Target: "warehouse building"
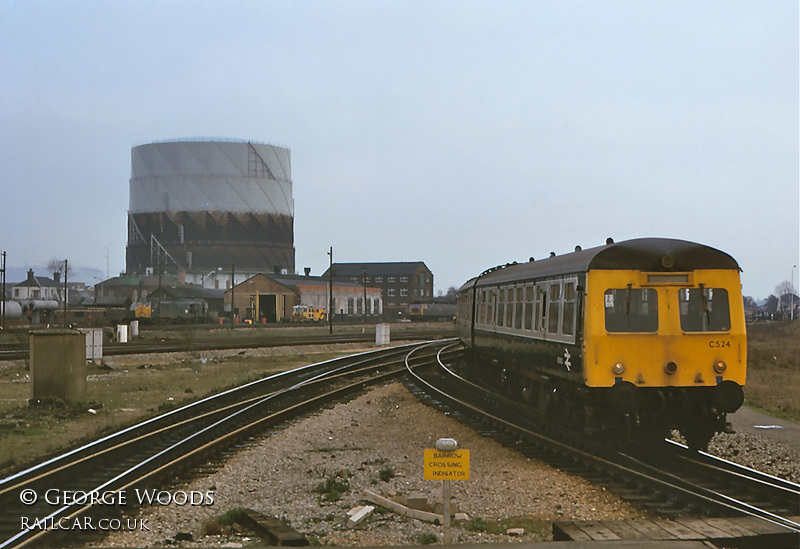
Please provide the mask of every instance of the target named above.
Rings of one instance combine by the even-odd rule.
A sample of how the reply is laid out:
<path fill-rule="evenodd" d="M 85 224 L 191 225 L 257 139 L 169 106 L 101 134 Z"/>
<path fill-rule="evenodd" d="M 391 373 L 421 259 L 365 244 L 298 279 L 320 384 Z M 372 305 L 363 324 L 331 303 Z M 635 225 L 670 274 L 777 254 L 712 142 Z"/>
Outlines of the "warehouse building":
<path fill-rule="evenodd" d="M 385 318 L 391 318 L 408 315 L 409 307 L 412 303 L 424 303 L 433 301 L 433 275 L 423 261 L 416 262 L 356 263 L 336 263 L 332 264 L 333 274 L 333 280 L 341 282 L 345 281 L 380 288 Z M 327 280 L 330 276 L 330 267 L 321 277 Z"/>

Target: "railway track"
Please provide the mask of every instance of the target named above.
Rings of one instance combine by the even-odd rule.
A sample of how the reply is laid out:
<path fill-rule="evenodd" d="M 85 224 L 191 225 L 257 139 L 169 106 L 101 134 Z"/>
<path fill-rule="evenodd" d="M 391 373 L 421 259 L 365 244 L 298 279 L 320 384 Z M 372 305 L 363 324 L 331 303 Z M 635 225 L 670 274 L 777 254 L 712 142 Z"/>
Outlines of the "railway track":
<path fill-rule="evenodd" d="M 186 340 L 144 341 L 135 341 L 125 344 L 104 345 L 103 352 L 105 356 L 115 356 L 152 353 L 185 352 L 210 350 L 241 349 L 303 345 L 374 342 L 376 337 L 373 331 L 362 334 L 309 335 L 286 337 L 236 337 L 234 333 L 229 337 L 216 338 L 199 341 Z M 29 348 L 22 345 L 5 345 L 0 350 L 0 361 L 28 359 L 29 355 Z M 423 331 L 408 331 L 397 336 L 405 340 L 424 340 L 431 339 L 432 333 Z"/>
<path fill-rule="evenodd" d="M 760 547 L 795 547 L 800 541 L 800 525 L 790 517 L 800 516 L 800 485 L 766 475 L 707 454 L 690 452 L 685 446 L 665 442 L 659 458 L 651 452 L 636 455 L 629 452 L 614 450 L 559 427 L 537 422 L 535 412 L 521 403 L 507 398 L 471 381 L 459 373 L 463 365 L 442 363 L 437 367 L 408 367 L 407 385 L 420 399 L 462 421 L 481 433 L 518 450 L 528 457 L 535 458 L 604 486 L 621 497 L 645 506 L 660 516 L 678 520 L 695 519 L 699 517 L 726 517 L 749 516 L 773 525 L 785 534 L 765 540 Z"/>
<path fill-rule="evenodd" d="M 279 425 L 330 402 L 349 398 L 367 386 L 403 374 L 407 363 L 423 364 L 434 360 L 438 350 L 449 343 L 436 341 L 379 350 L 331 360 L 271 376 L 201 400 L 140 423 L 0 480 L 0 549 L 23 546 L 76 544 L 85 540 L 86 535 L 96 536 L 104 521 L 121 520 L 123 513 L 154 498 L 173 496 L 158 490 L 168 481 L 181 474 L 218 459 L 220 454 L 256 436 L 270 426 Z M 105 522 L 107 526 L 123 526 L 124 522 Z M 198 495 L 201 499 L 214 496 L 207 493 Z"/>

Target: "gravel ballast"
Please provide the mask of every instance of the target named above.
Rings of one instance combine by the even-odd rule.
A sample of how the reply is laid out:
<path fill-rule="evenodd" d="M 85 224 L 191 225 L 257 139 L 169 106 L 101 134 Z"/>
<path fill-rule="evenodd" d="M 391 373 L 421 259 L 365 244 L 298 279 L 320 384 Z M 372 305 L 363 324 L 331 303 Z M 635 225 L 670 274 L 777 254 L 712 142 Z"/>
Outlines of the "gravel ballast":
<path fill-rule="evenodd" d="M 348 510 L 364 503 L 365 489 L 385 496 L 422 494 L 430 501 L 441 501 L 441 483 L 423 480 L 423 449 L 432 448 L 436 439 L 450 436 L 471 452 L 471 480 L 452 483 L 453 500 L 472 520 L 454 525 L 453 541 L 459 543 L 524 541 L 530 542 L 550 540 L 552 520 L 618 520 L 652 517 L 647 512 L 628 503 L 598 486 L 521 455 L 420 403 L 400 382 L 374 388 L 347 403 L 339 404 L 293 423 L 232 456 L 216 473 L 180 485 L 163 487 L 167 492 L 213 491 L 213 505 L 191 507 L 172 503 L 143 508 L 133 517 L 146 520 L 148 531 L 129 532 L 113 531 L 95 546 L 142 547 L 176 544 L 191 547 L 238 547 L 253 542 L 252 535 L 227 528 L 220 533 L 213 520 L 234 508 L 249 508 L 269 516 L 279 517 L 315 543 L 330 545 L 411 545 L 440 539 L 443 527 L 378 509 L 368 520 L 353 529 L 344 528 Z M 800 453 L 796 446 L 777 443 L 767 434 L 743 432 L 715 436 L 709 452 L 795 482 L 800 481 Z M 349 491 L 342 489 L 339 501 L 328 501 L 329 495 L 317 493 L 316 488 L 338 474 L 349 483 Z M 525 525 L 524 535 L 489 534 L 474 527 L 506 520 L 498 531 L 505 532 L 506 525 Z M 191 540 L 175 541 L 176 536 Z"/>
<path fill-rule="evenodd" d="M 146 519 L 151 532 L 113 532 L 99 544 L 105 546 L 160 546 L 180 533 L 192 533 L 191 546 L 216 546 L 244 541 L 241 534 L 203 536 L 211 520 L 234 508 L 243 507 L 281 518 L 301 533 L 327 545 L 406 545 L 419 543 L 425 534 L 441 538 L 441 526 L 380 511 L 354 529 L 344 529 L 347 511 L 361 502 L 365 489 L 387 496 L 423 493 L 429 501 L 441 501 L 441 482 L 423 480 L 423 450 L 442 437 L 456 438 L 462 448 L 470 449 L 471 480 L 452 483 L 453 501 L 472 519 L 494 521 L 524 516 L 541 531 L 512 537 L 468 530 L 464 523 L 454 526 L 452 540 L 462 542 L 539 541 L 550 539 L 550 522 L 561 519 L 590 520 L 641 518 L 649 515 L 591 483 L 535 461 L 478 434 L 454 420 L 422 404 L 399 383 L 392 383 L 292 424 L 283 431 L 260 440 L 256 445 L 233 456 L 218 472 L 180 487 L 164 487 L 169 491 L 214 491 L 214 505 L 190 507 L 171 504 L 143 509 L 138 516 Z M 340 501 L 328 501 L 314 489 L 343 470 L 348 471 L 350 490 L 341 494 Z M 388 481 L 381 480 L 381 470 L 395 472 Z"/>

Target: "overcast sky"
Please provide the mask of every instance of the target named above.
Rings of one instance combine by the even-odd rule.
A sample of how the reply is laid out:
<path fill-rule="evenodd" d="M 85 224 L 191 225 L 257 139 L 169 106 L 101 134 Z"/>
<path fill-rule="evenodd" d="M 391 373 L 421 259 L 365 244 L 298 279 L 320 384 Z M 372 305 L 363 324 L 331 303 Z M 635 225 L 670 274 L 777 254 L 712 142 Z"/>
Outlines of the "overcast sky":
<path fill-rule="evenodd" d="M 798 4 L 795 0 L 747 1 L 339 1 L 0 1 L 0 250 L 7 250 L 9 267 L 43 266 L 53 257 L 106 273 L 106 249 L 111 275 L 124 271 L 131 146 L 173 138 L 222 137 L 278 144 L 291 149 L 295 215 L 296 268 L 324 272 L 330 245 L 338 262 L 423 260 L 434 274 L 436 290 L 446 291 L 493 265 L 603 244 L 605 238 L 672 237 L 700 242 L 729 252 L 742 265 L 744 294 L 763 299 L 791 276 L 799 254 Z"/>

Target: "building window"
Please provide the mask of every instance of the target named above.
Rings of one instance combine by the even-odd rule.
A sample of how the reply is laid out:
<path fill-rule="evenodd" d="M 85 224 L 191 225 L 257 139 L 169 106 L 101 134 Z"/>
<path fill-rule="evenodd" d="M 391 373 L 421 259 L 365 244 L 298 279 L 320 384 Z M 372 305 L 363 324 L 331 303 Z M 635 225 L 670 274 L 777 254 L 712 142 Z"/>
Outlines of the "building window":
<path fill-rule="evenodd" d="M 391 288 L 393 289 L 388 289 L 388 296 L 391 297 L 395 297 L 395 293 L 396 293 L 395 289 Z"/>
<path fill-rule="evenodd" d="M 375 282 L 378 283 L 382 283 L 383 281 L 383 277 L 381 276 L 376 276 L 375 278 Z"/>
<path fill-rule="evenodd" d="M 364 282 L 366 283 L 370 283 L 371 281 L 371 277 L 367 277 L 369 276 L 365 277 L 364 278 Z"/>
<path fill-rule="evenodd" d="M 400 282 L 403 283 L 407 283 L 408 281 L 408 277 L 406 276 L 401 276 L 400 278 Z"/>
<path fill-rule="evenodd" d="M 407 297 L 408 295 L 408 289 L 404 288 L 400 289 L 400 296 L 403 297 Z"/>

